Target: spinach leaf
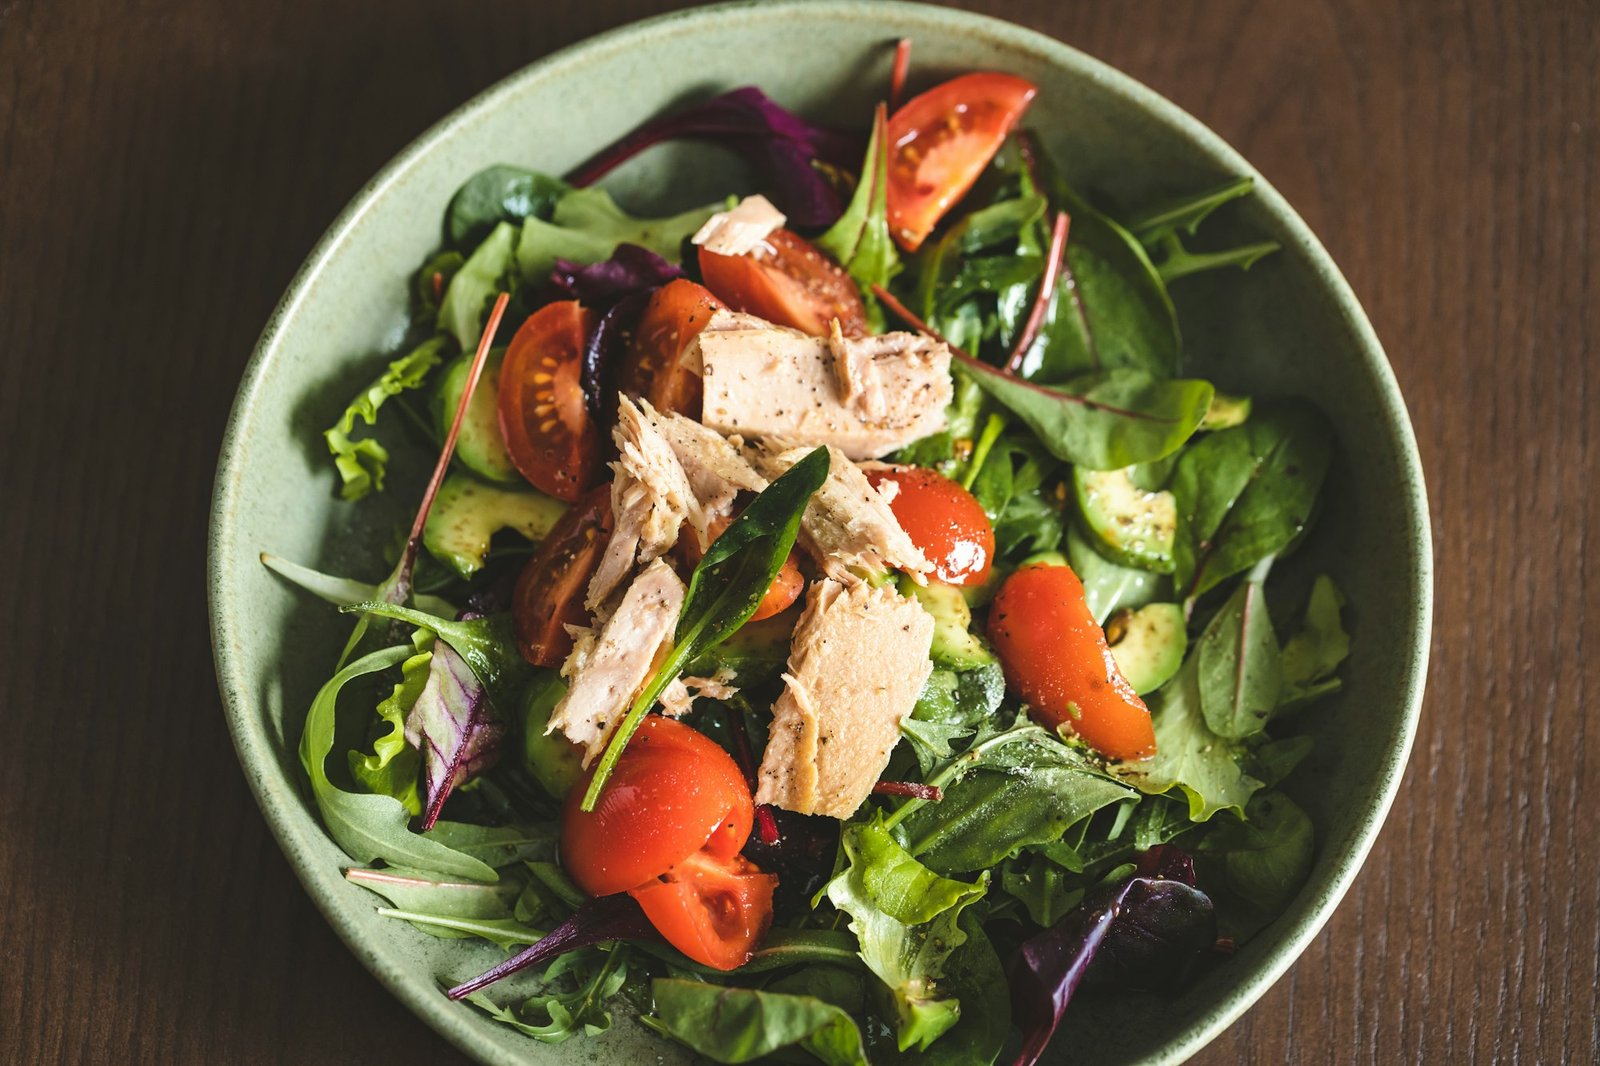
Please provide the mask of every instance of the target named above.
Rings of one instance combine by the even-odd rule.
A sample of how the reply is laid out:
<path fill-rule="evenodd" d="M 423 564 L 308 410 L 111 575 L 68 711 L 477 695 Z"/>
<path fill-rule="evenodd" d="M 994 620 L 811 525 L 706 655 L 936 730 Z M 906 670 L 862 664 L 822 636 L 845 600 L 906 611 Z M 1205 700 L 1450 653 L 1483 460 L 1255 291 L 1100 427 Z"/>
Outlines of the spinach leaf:
<path fill-rule="evenodd" d="M 874 285 L 885 285 L 902 269 L 896 247 L 890 236 L 886 215 L 889 149 L 884 107 L 877 108 L 859 183 L 850 202 L 833 226 L 815 240 L 816 245 L 831 256 L 866 291 Z"/>
<path fill-rule="evenodd" d="M 1074 526 L 1068 526 L 1066 533 L 1066 553 L 1068 561 L 1084 586 L 1086 601 L 1097 623 L 1103 626 L 1110 615 L 1123 608 L 1137 608 L 1159 600 L 1166 580 L 1165 576 L 1141 569 L 1123 566 L 1105 559 Z"/>
<path fill-rule="evenodd" d="M 1042 385 L 1014 378 L 984 364 L 962 359 L 962 364 L 990 397 L 1013 413 L 1036 434 L 1045 448 L 1059 459 L 1094 469 L 1113 469 L 1159 459 L 1177 450 L 1196 430 L 1209 407 L 1214 390 L 1210 383 L 1196 379 L 1163 380 L 1136 369 L 1116 369 L 1079 376 L 1060 386 Z"/>
<path fill-rule="evenodd" d="M 509 283 L 518 243 L 518 232 L 515 226 L 502 222 L 493 229 L 450 280 L 438 312 L 438 329 L 454 337 L 461 350 L 468 353 L 477 347 L 488 311 L 498 293 L 509 290 Z"/>
<path fill-rule="evenodd" d="M 1256 794 L 1245 808 L 1243 821 L 1222 820 L 1206 834 L 1202 846 L 1205 854 L 1222 856 L 1228 890 L 1264 916 L 1276 916 L 1290 903 L 1308 876 L 1314 854 L 1314 830 L 1310 819 L 1298 805 L 1279 792 L 1263 791 Z"/>
<path fill-rule="evenodd" d="M 524 282 L 537 287 L 547 283 L 559 259 L 578 264 L 593 264 L 610 258 L 621 243 L 638 245 L 676 263 L 682 245 L 722 204 L 711 204 L 661 219 L 638 219 L 621 210 L 606 191 L 594 187 L 573 190 L 557 201 L 550 221 L 532 215 L 525 219 L 515 247 L 516 266 Z"/>
<path fill-rule="evenodd" d="M 498 224 L 504 222 L 519 222 L 531 216 L 549 217 L 556 203 L 571 187 L 557 178 L 521 167 L 498 164 L 479 171 L 460 187 L 449 203 L 445 218 L 446 235 L 451 244 L 464 250 L 477 244 Z"/>
<path fill-rule="evenodd" d="M 410 657 L 401 666 L 403 679 L 395 685 L 392 694 L 379 703 L 375 711 L 389 729 L 374 740 L 372 755 L 350 750 L 348 755 L 352 777 L 369 792 L 395 797 L 411 815 L 420 814 L 422 809 L 418 786 L 420 759 L 417 749 L 407 741 L 405 733 L 405 716 L 423 690 L 429 678 L 433 652 L 425 649 Z"/>
<path fill-rule="evenodd" d="M 498 878 L 494 870 L 481 861 L 457 851 L 429 837 L 409 831 L 406 806 L 390 795 L 347 793 L 328 778 L 325 764 L 334 742 L 338 694 L 352 679 L 384 671 L 410 657 L 412 649 L 405 645 L 374 652 L 340 670 L 321 688 L 310 708 L 300 746 L 300 757 L 311 783 L 314 797 L 330 836 L 351 857 L 366 864 L 380 859 L 390 864 L 492 882 Z"/>
<path fill-rule="evenodd" d="M 986 872 L 975 885 L 941 877 L 911 857 L 892 837 L 880 817 L 868 824 L 846 826 L 841 841 L 849 865 L 826 886 L 828 900 L 851 918 L 850 929 L 859 939 L 861 958 L 888 988 L 893 1005 L 898 1049 L 925 1048 L 956 1023 L 960 1013 L 959 1000 L 945 993 L 943 982 L 947 961 L 967 938 L 957 923 L 962 911 L 984 895 L 988 881 Z"/>
<path fill-rule="evenodd" d="M 1219 736 L 1236 739 L 1259 733 L 1278 705 L 1283 672 L 1280 653 L 1261 583 L 1251 580 L 1243 582 L 1203 630 L 1197 649 L 1200 703 L 1208 728 Z"/>
<path fill-rule="evenodd" d="M 684 665 L 724 641 L 752 616 L 793 547 L 805 507 L 827 476 L 830 461 L 826 448 L 817 448 L 790 468 L 752 501 L 707 550 L 692 574 L 678 622 L 674 646 L 611 736 L 581 803 L 584 810 L 592 810 L 626 745 L 663 690 L 682 670 Z"/>
<path fill-rule="evenodd" d="M 1129 789 L 1095 769 L 1090 763 L 1039 727 L 1022 727 L 1000 736 L 1014 738 L 1005 744 L 976 746 L 955 761 L 966 762 L 959 780 L 945 787 L 941 803 L 922 805 L 905 816 L 900 828 L 908 851 L 936 871 L 949 874 L 993 868 L 1025 846 L 1059 839 L 1065 829 L 1102 807 L 1130 797 Z M 928 783 L 943 784 L 935 773 Z"/>
<path fill-rule="evenodd" d="M 1043 495 L 1045 482 L 1059 471 L 1059 463 L 1028 434 L 1006 434 L 989 442 L 987 432 L 972 455 L 975 468 L 969 472 L 970 481 L 967 485 L 991 519 L 996 539 L 996 557 L 1016 558 L 1037 552 L 1055 550 L 1064 532 L 1061 511 Z M 990 424 L 1004 423 L 996 415 Z"/>
<path fill-rule="evenodd" d="M 1203 823 L 1225 808 L 1241 810 L 1262 783 L 1246 774 L 1241 764 L 1248 751 L 1241 745 L 1213 733 L 1207 726 L 1201 704 L 1198 655 L 1191 654 L 1173 678 L 1148 699 L 1156 738 L 1156 753 L 1148 759 L 1119 766 L 1117 775 L 1144 792 L 1158 794 L 1178 789 L 1188 798 L 1190 821 Z"/>
<path fill-rule="evenodd" d="M 654 1028 L 714 1062 L 734 1064 L 756 1061 L 788 1047 L 798 1047 L 830 1066 L 868 1066 L 859 1029 L 850 1015 L 842 1008 L 817 997 L 718 986 L 690 980 L 658 978 L 651 983 L 655 1012 L 644 1020 Z"/>
<path fill-rule="evenodd" d="M 1324 415 L 1303 401 L 1271 404 L 1260 404 L 1250 420 L 1239 426 L 1211 433 L 1184 451 L 1173 472 L 1170 487 L 1178 503 L 1179 525 L 1174 551 L 1176 588 L 1194 598 L 1226 579 L 1287 548 L 1306 528 L 1330 459 L 1331 431 Z"/>
<path fill-rule="evenodd" d="M 389 453 L 375 437 L 352 439 L 357 418 L 370 427 L 375 424 L 379 410 L 387 399 L 421 387 L 433 369 L 441 363 L 448 351 L 448 338 L 436 335 L 406 355 L 390 363 L 386 371 L 351 402 L 334 426 L 325 431 L 324 436 L 341 480 L 341 497 L 356 501 L 374 490 L 382 491 Z"/>
<path fill-rule="evenodd" d="M 1296 708 L 1339 690 L 1342 684 L 1335 672 L 1349 653 L 1349 638 L 1343 628 L 1340 616 L 1345 599 L 1329 576 L 1321 574 L 1315 581 L 1299 630 L 1285 643 L 1282 655 L 1282 691 L 1279 698 L 1281 711 Z"/>
<path fill-rule="evenodd" d="M 405 738 L 422 753 L 427 798 L 422 811 L 422 829 L 432 829 L 452 791 L 498 760 L 507 727 L 495 713 L 486 688 L 467 661 L 446 642 L 435 643 L 426 682 L 411 707 L 405 722 Z"/>

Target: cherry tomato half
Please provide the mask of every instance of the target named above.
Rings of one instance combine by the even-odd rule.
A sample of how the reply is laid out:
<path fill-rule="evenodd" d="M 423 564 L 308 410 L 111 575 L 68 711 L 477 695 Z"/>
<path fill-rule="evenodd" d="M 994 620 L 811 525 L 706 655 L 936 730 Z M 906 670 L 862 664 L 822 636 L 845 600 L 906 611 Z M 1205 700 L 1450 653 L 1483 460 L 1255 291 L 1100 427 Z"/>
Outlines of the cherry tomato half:
<path fill-rule="evenodd" d="M 820 250 L 787 229 L 779 229 L 768 237 L 766 246 L 747 255 L 725 256 L 700 248 L 698 255 L 701 272 L 707 288 L 734 309 L 816 336 L 828 336 L 832 319 L 838 318 L 845 336 L 863 336 L 867 331 L 864 305 L 854 281 Z"/>
<path fill-rule="evenodd" d="M 929 468 L 910 468 L 899 470 L 873 471 L 867 476 L 875 488 L 892 482 L 897 488 L 888 505 L 913 543 L 934 566 L 934 577 L 947 584 L 977 586 L 987 580 L 995 549 L 994 531 L 985 511 L 973 495 L 956 482 Z"/>
<path fill-rule="evenodd" d="M 499 381 L 498 411 L 500 428 L 513 464 L 532 485 L 553 496 L 571 503 L 593 484 L 600 469 L 601 443 L 598 429 L 589 417 L 580 383 L 584 342 L 595 323 L 595 316 L 572 300 L 549 304 L 528 318 L 512 339 L 502 363 Z"/>
<path fill-rule="evenodd" d="M 621 370 L 619 389 L 624 395 L 648 400 L 657 410 L 676 412 L 698 420 L 701 413 L 702 383 L 698 374 L 682 365 L 681 356 L 689 344 L 701 331 L 714 312 L 725 306 L 708 289 L 687 279 L 679 278 L 658 289 L 650 298 L 634 332 L 628 360 Z"/>
<path fill-rule="evenodd" d="M 611 486 L 601 484 L 584 495 L 559 519 L 519 575 L 513 595 L 513 615 L 519 648 L 527 661 L 541 667 L 559 667 L 571 651 L 572 641 L 565 626 L 587 624 L 588 614 L 584 608 L 585 593 L 590 580 L 599 563 L 612 528 Z"/>
<path fill-rule="evenodd" d="M 792 550 L 749 621 L 760 621 L 782 612 L 794 603 L 804 589 L 805 581 Z M 684 561 L 691 567 L 698 565 L 704 554 L 700 549 L 698 539 L 687 526 L 679 540 Z M 719 517 L 711 522 L 708 530 L 712 542 L 727 529 L 732 520 L 726 517 Z"/>
<path fill-rule="evenodd" d="M 592 813 L 580 810 L 590 773 L 569 793 L 563 815 L 560 847 L 563 864 L 576 883 L 589 895 L 602 896 L 632 889 L 662 875 L 701 850 L 714 859 L 725 860 L 736 856 L 750 835 L 755 810 L 750 791 L 737 764 L 720 746 L 689 726 L 658 715 L 646 716 L 618 761 Z"/>
<path fill-rule="evenodd" d="M 1113 759 L 1136 759 L 1154 753 L 1155 739 L 1149 711 L 1114 663 L 1104 633 L 1089 611 L 1081 582 L 1068 566 L 1034 564 L 1019 569 L 1002 584 L 990 610 L 988 630 L 1012 690 L 1029 705 L 1032 716 L 1054 729 L 1065 725 L 1101 754 Z"/>
<path fill-rule="evenodd" d="M 905 250 L 915 252 L 940 219 L 964 196 L 989 163 L 1037 91 L 1035 84 L 1010 74 L 974 73 L 954 78 L 910 100 L 891 117 L 889 124 L 890 155 L 887 212 L 891 234 Z"/>
<path fill-rule="evenodd" d="M 755 948 L 773 922 L 773 896 L 779 879 L 740 856 L 716 860 L 702 851 L 677 865 L 661 877 L 629 891 L 655 927 L 669 943 L 693 960 L 720 970 L 732 970 L 749 961 Z"/>

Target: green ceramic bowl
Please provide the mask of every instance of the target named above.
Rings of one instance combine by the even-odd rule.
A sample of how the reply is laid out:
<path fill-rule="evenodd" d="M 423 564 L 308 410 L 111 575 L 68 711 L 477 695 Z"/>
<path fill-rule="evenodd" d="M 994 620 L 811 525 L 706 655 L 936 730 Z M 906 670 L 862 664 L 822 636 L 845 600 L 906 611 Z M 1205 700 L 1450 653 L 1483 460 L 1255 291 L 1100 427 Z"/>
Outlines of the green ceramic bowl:
<path fill-rule="evenodd" d="M 705 7 L 625 27 L 548 57 L 485 92 L 421 136 L 359 193 L 311 254 L 267 325 L 239 390 L 217 469 L 208 581 L 216 665 L 238 756 L 268 822 L 306 888 L 351 950 L 422 1019 L 482 1062 L 679 1061 L 686 1057 L 629 1019 L 602 1038 L 552 1047 L 534 1042 L 439 994 L 436 976 L 467 977 L 500 956 L 485 944 L 438 940 L 374 914 L 375 897 L 341 879 L 348 861 L 322 831 L 294 753 L 304 714 L 349 624 L 278 580 L 257 562 L 263 549 L 336 572 L 379 578 L 386 568 L 374 549 L 415 504 L 403 486 L 378 506 L 339 503 L 320 433 L 399 341 L 407 324 L 407 276 L 439 240 L 442 211 L 456 185 L 485 165 L 505 161 L 561 173 L 650 114 L 690 97 L 754 82 L 785 104 L 818 117 L 861 124 L 888 77 L 892 41 L 914 37 L 917 76 L 987 67 L 1019 73 L 1041 86 L 1029 118 L 1075 183 L 1132 204 L 1246 173 L 1257 177 L 1257 195 L 1218 217 L 1219 238 L 1276 239 L 1285 249 L 1245 274 L 1194 278 L 1175 287 L 1194 369 L 1239 392 L 1309 394 L 1328 410 L 1342 445 L 1321 524 L 1298 565 L 1328 567 L 1349 596 L 1353 643 L 1345 692 L 1318 712 L 1324 735 L 1291 789 L 1314 817 L 1319 845 L 1311 878 L 1285 916 L 1177 998 L 1086 999 L 1073 1007 L 1052 1053 L 1079 1062 L 1180 1062 L 1214 1037 L 1278 979 L 1331 914 L 1366 856 L 1400 781 L 1419 712 L 1430 626 L 1430 535 L 1420 466 L 1403 400 L 1365 314 L 1320 244 L 1281 196 L 1213 132 L 1147 88 L 1053 39 L 994 19 L 927 6 L 822 1 Z M 678 209 L 749 186 L 737 161 L 706 147 L 659 147 L 607 183 L 633 209 Z"/>

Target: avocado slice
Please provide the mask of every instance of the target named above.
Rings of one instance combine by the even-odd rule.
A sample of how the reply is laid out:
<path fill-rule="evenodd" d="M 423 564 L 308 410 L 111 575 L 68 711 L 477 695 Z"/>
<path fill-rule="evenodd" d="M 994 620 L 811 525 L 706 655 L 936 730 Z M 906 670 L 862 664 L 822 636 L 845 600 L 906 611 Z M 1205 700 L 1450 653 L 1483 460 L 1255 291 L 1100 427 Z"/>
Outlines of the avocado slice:
<path fill-rule="evenodd" d="M 487 358 L 477 386 L 469 403 L 456 444 L 455 456 L 468 470 L 496 483 L 518 483 L 521 478 L 504 443 L 498 421 L 498 381 L 505 349 L 495 349 Z M 469 354 L 458 358 L 448 365 L 441 377 L 434 397 L 433 412 L 439 440 L 447 436 L 470 372 L 473 356 Z"/>
<path fill-rule="evenodd" d="M 1181 605 L 1172 603 L 1156 603 L 1134 610 L 1125 609 L 1114 614 L 1105 627 L 1112 656 L 1127 682 L 1142 696 L 1159 688 L 1175 674 L 1181 666 L 1187 645 L 1186 628 Z"/>
<path fill-rule="evenodd" d="M 1168 491 L 1148 491 L 1138 488 L 1131 479 L 1128 470 L 1098 471 L 1075 467 L 1073 477 L 1080 516 L 1085 527 L 1097 544 L 1114 562 L 1158 573 L 1171 573 L 1174 568 L 1173 550 L 1176 536 L 1177 508 L 1175 497 Z"/>
<path fill-rule="evenodd" d="M 960 587 L 932 581 L 921 587 L 908 578 L 901 578 L 899 591 L 916 599 L 936 622 L 929 656 L 937 664 L 958 671 L 975 669 L 994 661 L 994 655 L 979 637 L 970 632 L 971 609 Z"/>
<path fill-rule="evenodd" d="M 523 696 L 523 745 L 524 765 L 538 783 L 555 799 L 562 799 L 583 776 L 583 751 L 561 732 L 547 733 L 550 715 L 567 691 L 567 685 L 554 670 L 541 670 L 528 686 Z"/>
<path fill-rule="evenodd" d="M 424 526 L 423 543 L 434 556 L 464 578 L 469 578 L 481 568 L 493 535 L 503 529 L 512 529 L 533 542 L 542 540 L 566 509 L 566 504 L 530 489 L 510 489 L 487 485 L 467 475 L 451 472 L 443 482 Z"/>
<path fill-rule="evenodd" d="M 1251 413 L 1252 405 L 1251 397 L 1245 396 L 1236 396 L 1216 391 L 1206 413 L 1197 429 L 1204 431 L 1212 431 L 1234 427 L 1246 421 Z"/>

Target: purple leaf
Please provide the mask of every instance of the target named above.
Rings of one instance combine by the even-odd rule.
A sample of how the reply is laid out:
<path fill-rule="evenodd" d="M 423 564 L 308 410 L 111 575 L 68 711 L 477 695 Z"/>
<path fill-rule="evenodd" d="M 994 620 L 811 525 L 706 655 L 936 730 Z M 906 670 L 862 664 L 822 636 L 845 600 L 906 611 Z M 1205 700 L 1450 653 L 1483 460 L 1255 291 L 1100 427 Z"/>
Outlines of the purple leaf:
<path fill-rule="evenodd" d="M 771 185 L 772 199 L 795 225 L 824 227 L 838 218 L 842 206 L 839 194 L 816 164 L 843 171 L 853 169 L 862 149 L 857 138 L 810 122 L 775 103 L 759 89 L 748 85 L 675 113 L 645 123 L 577 168 L 567 179 L 574 185 L 590 185 L 637 153 L 657 143 L 684 137 L 719 141 L 745 156 Z"/>
<path fill-rule="evenodd" d="M 1133 877 L 1091 895 L 1049 930 L 1023 943 L 1009 974 L 1014 1018 L 1025 1039 L 1013 1066 L 1032 1066 L 1044 1051 L 1074 995 L 1087 976 L 1094 985 L 1124 988 L 1168 988 L 1182 981 L 1190 967 L 1216 943 L 1216 917 L 1210 898 L 1194 887 L 1193 861 L 1178 848 L 1168 845 L 1146 851 Z"/>
<path fill-rule="evenodd" d="M 480 975 L 447 991 L 448 999 L 459 1000 L 503 978 L 527 968 L 545 964 L 566 953 L 595 944 L 625 940 L 660 939 L 638 904 L 630 896 L 618 894 L 588 901 L 536 943 Z"/>
<path fill-rule="evenodd" d="M 486 690 L 466 660 L 441 639 L 434 644 L 427 682 L 407 716 L 405 728 L 406 738 L 423 753 L 425 792 L 421 830 L 431 829 L 452 790 L 495 762 L 506 729 L 496 718 Z"/>
<path fill-rule="evenodd" d="M 586 265 L 558 258 L 551 276 L 551 285 L 569 298 L 576 299 L 591 307 L 607 303 L 629 294 L 653 290 L 672 280 L 686 276 L 683 270 L 654 252 L 637 244 L 623 243 L 618 245 L 610 258 L 602 262 Z"/>

